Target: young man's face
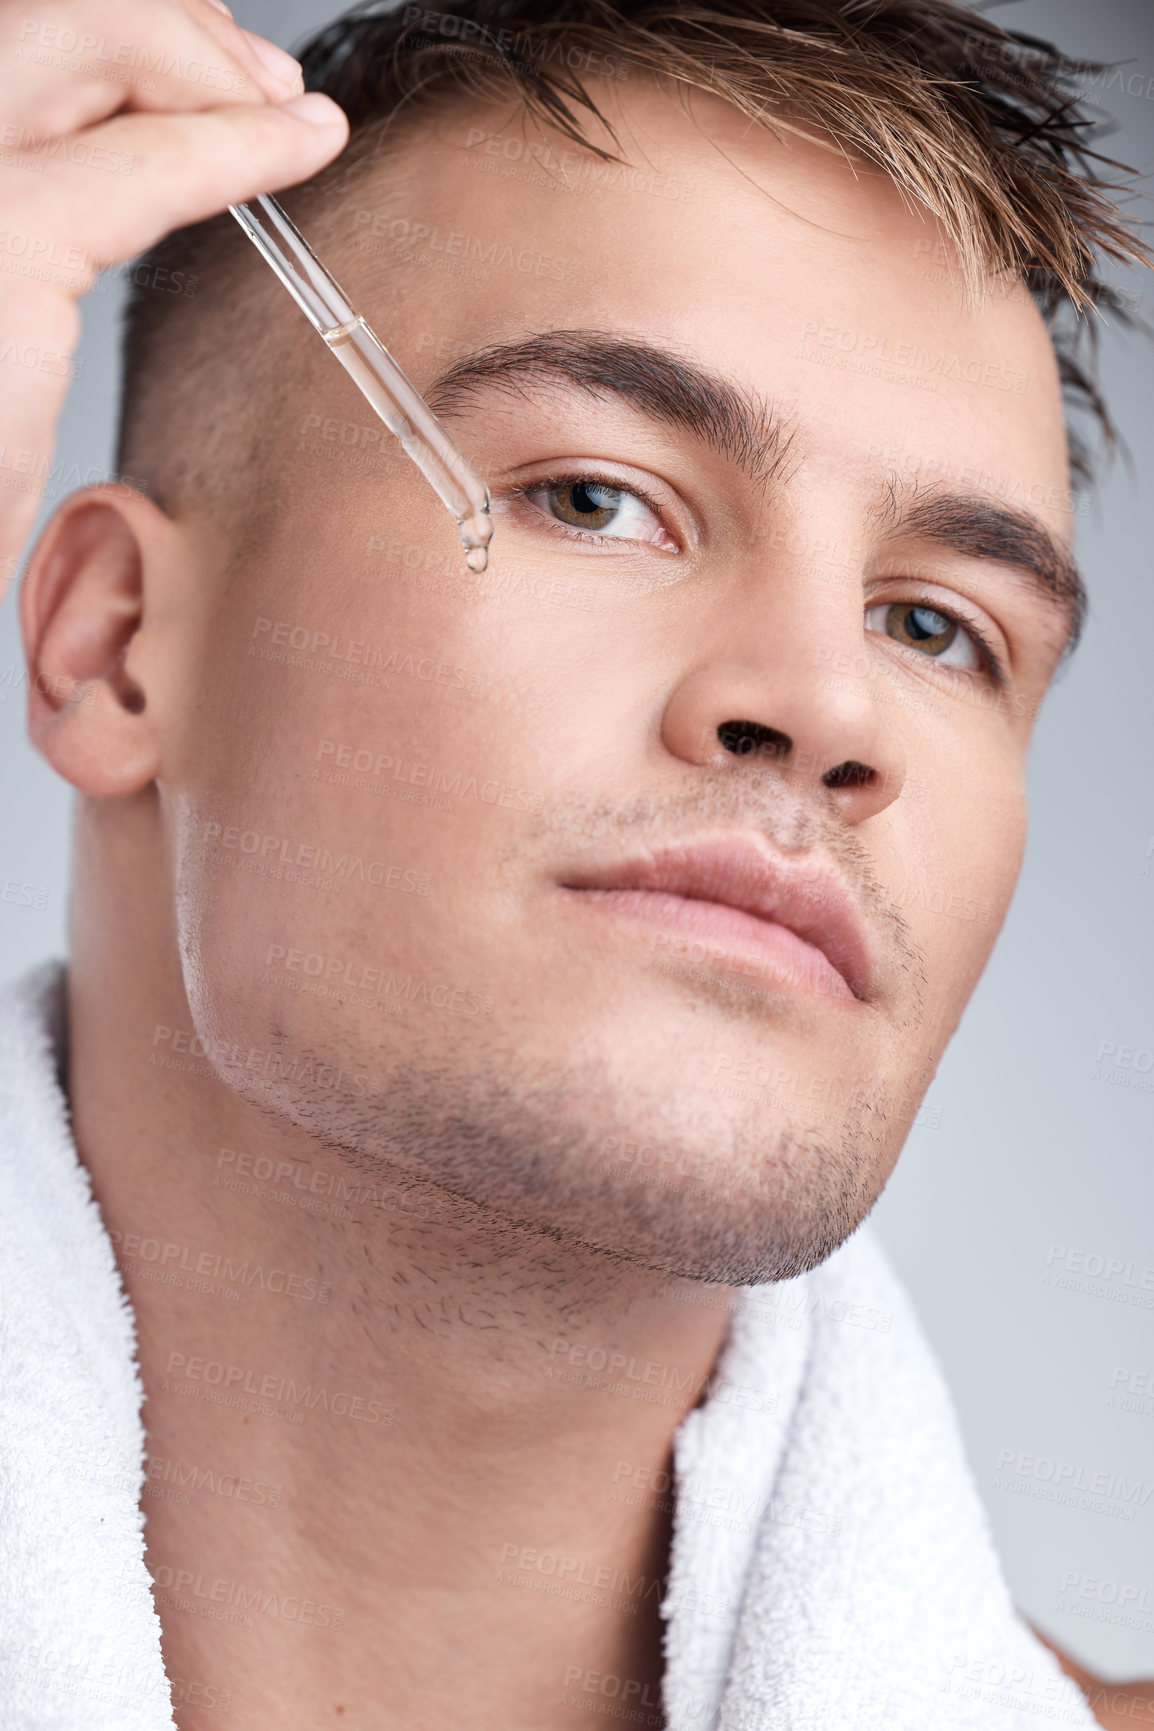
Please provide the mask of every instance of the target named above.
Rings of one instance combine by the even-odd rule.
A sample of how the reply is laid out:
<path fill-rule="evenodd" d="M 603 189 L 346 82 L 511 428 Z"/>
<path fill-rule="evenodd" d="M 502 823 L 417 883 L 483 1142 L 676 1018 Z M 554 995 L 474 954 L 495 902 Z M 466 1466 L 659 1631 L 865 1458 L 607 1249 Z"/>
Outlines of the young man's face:
<path fill-rule="evenodd" d="M 555 133 L 544 173 L 507 108 L 447 107 L 315 227 L 318 245 L 421 390 L 478 348 L 514 345 L 502 365 L 432 402 L 492 492 L 496 528 L 489 573 L 468 574 L 451 518 L 302 322 L 290 411 L 268 430 L 267 524 L 225 583 L 226 542 L 212 521 L 189 524 L 176 565 L 181 671 L 158 706 L 164 732 L 160 819 L 170 837 L 176 925 L 195 1026 L 238 1091 L 366 1159 L 385 1157 L 545 1231 L 687 1275 L 744 1282 L 796 1271 L 830 1252 L 878 1195 L 998 930 L 1020 865 L 1027 735 L 1066 635 L 1052 548 L 1068 535 L 1066 457 L 1055 365 L 1040 319 L 1023 291 L 994 288 L 981 310 L 967 310 L 934 231 L 879 173 L 801 140 L 784 147 L 713 99 L 694 98 L 695 121 L 641 82 L 595 84 L 636 171 L 607 174 Z M 774 925 L 709 898 L 778 915 Z"/>

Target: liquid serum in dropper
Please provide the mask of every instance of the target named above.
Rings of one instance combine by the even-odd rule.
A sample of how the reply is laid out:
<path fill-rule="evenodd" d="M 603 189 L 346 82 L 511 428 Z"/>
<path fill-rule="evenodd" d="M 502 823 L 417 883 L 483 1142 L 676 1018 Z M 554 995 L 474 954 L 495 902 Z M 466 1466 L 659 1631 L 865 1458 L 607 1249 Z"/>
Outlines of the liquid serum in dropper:
<path fill-rule="evenodd" d="M 468 567 L 477 574 L 486 570 L 493 528 L 489 492 L 420 395 L 362 317 L 357 314 L 338 285 L 275 199 L 262 195 L 248 203 L 230 206 L 231 212 L 368 401 L 456 519 Z"/>

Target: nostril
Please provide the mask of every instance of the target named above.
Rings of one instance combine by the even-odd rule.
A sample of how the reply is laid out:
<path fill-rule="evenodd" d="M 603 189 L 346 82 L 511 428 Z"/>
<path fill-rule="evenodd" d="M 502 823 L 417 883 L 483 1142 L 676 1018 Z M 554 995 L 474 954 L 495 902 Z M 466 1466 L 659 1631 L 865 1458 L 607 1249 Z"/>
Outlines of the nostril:
<path fill-rule="evenodd" d="M 756 751 L 759 755 L 777 758 L 785 757 L 792 749 L 792 741 L 787 735 L 765 725 L 745 720 L 737 720 L 721 724 L 718 728 L 718 737 L 724 748 L 736 755 L 749 755 Z"/>
<path fill-rule="evenodd" d="M 850 786 L 868 786 L 876 779 L 875 771 L 868 766 L 855 760 L 846 761 L 827 772 L 822 778 L 823 785 L 829 788 L 838 788 Z"/>

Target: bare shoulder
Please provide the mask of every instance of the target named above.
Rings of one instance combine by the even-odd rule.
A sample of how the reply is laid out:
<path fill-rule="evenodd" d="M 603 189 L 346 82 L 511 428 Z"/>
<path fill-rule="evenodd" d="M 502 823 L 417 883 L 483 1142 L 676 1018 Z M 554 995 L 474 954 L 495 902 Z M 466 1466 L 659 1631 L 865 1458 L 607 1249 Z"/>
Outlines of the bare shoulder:
<path fill-rule="evenodd" d="M 1035 1634 L 1055 1655 L 1064 1673 L 1077 1683 L 1084 1693 L 1098 1723 L 1109 1731 L 1133 1731 L 1141 1725 L 1154 1726 L 1154 1679 L 1110 1683 L 1090 1672 L 1062 1649 L 1040 1629 L 1030 1624 Z"/>

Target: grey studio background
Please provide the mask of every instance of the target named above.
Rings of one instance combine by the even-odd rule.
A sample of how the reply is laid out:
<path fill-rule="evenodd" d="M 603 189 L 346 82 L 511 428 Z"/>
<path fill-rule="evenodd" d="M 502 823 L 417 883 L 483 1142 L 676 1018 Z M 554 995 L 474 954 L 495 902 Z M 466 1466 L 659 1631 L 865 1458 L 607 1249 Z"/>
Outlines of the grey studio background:
<path fill-rule="evenodd" d="M 942 1361 L 959 1409 L 967 1446 L 1017 1605 L 1074 1655 L 1110 1678 L 1154 1673 L 1154 989 L 1154 588 L 1150 573 L 1154 460 L 1154 342 L 1106 330 L 1102 349 L 1105 394 L 1134 456 L 1134 474 L 1118 464 L 1079 529 L 1079 550 L 1094 604 L 1083 644 L 1040 715 L 1030 773 L 1032 832 L 1023 874 L 1004 932 L 874 1218 Z M 32 887 L 34 895 L 0 903 L 0 979 L 66 947 L 70 796 L 26 744 L 14 592 L 0 610 L 0 879 Z M 1059 42 L 1069 54 L 1125 64 L 1093 97 L 1118 123 L 1108 150 L 1149 174 L 1154 166 L 1154 11 L 1145 0 L 1016 0 L 994 12 L 1005 26 Z M 109 272 L 85 302 L 80 374 L 70 394 L 56 455 L 61 480 L 41 515 L 72 488 L 107 476 L 112 463 L 120 276 Z M 335 0 L 236 0 L 239 21 L 289 48 L 340 8 Z M 1154 277 L 1134 272 L 1121 279 L 1139 312 L 1154 323 Z M 1151 199 L 1134 210 L 1149 222 Z"/>

